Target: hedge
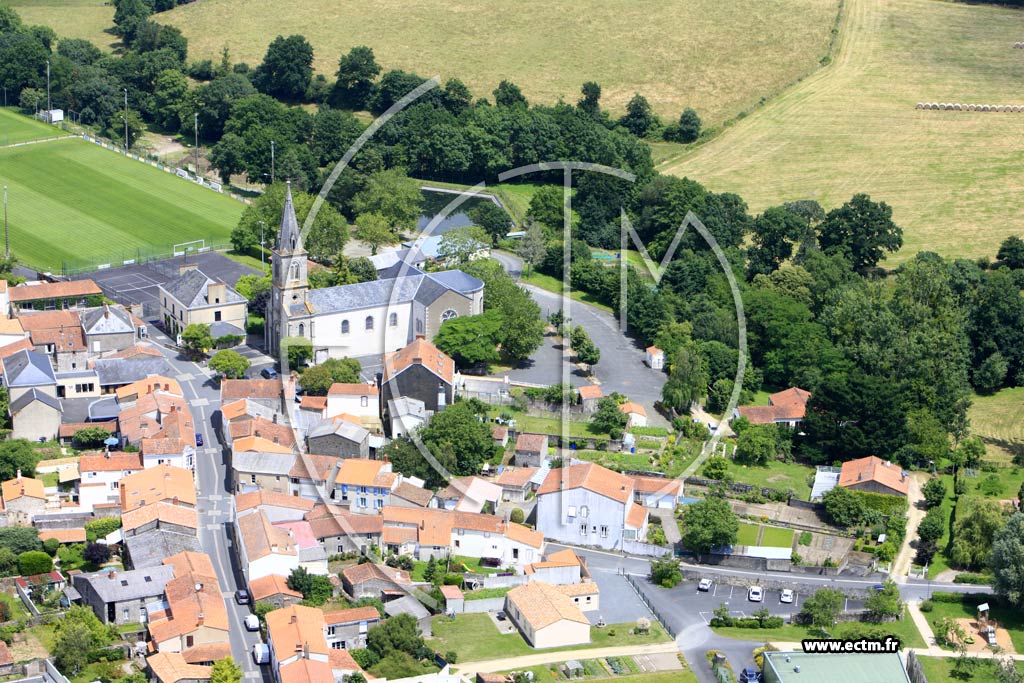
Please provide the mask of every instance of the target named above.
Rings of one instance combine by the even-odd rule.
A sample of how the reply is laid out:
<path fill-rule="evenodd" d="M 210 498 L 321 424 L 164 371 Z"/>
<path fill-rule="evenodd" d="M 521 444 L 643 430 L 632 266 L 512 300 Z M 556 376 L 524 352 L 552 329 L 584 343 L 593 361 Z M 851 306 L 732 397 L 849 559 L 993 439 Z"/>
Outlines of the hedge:
<path fill-rule="evenodd" d="M 976 605 L 991 601 L 993 597 L 987 594 L 973 593 L 957 593 L 941 591 L 936 591 L 932 593 L 931 599 L 933 602 L 948 603 L 960 603 L 968 605 Z"/>
<path fill-rule="evenodd" d="M 741 618 L 729 617 L 725 618 L 713 617 L 710 622 L 710 626 L 715 627 L 729 627 L 753 629 L 770 629 L 779 628 L 784 625 L 784 619 L 781 617 L 773 616 L 761 620 L 754 618 Z"/>

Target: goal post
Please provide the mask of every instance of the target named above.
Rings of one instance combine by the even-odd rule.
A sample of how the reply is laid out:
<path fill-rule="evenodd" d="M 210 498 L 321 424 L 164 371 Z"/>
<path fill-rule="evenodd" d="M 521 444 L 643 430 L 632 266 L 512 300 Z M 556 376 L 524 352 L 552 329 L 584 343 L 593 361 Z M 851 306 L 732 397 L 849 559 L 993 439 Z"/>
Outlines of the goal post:
<path fill-rule="evenodd" d="M 173 256 L 184 256 L 188 253 L 193 252 L 201 252 L 206 251 L 205 238 L 176 244 L 173 247 Z"/>

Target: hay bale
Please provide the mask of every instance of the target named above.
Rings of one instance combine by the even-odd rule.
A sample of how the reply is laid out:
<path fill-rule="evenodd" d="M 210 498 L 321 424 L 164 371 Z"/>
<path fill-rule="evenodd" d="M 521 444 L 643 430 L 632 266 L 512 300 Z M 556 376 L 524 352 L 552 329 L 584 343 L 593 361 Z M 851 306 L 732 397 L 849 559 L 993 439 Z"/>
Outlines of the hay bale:
<path fill-rule="evenodd" d="M 954 104 L 953 107 L 955 111 L 961 111 L 962 107 L 962 105 L 960 104 Z"/>
<path fill-rule="evenodd" d="M 990 106 L 988 105 L 982 105 L 981 110 L 983 112 L 989 112 L 990 110 Z"/>
<path fill-rule="evenodd" d="M 920 102 L 918 102 L 915 108 L 918 110 L 924 109 L 924 104 Z"/>

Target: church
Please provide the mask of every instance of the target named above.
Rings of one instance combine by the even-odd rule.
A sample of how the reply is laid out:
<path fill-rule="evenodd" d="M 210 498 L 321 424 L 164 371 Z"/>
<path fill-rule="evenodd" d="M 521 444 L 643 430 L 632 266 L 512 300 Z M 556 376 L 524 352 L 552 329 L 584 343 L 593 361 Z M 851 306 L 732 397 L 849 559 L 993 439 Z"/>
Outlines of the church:
<path fill-rule="evenodd" d="M 445 320 L 461 316 L 479 315 L 483 312 L 484 282 L 459 270 L 426 273 L 411 266 L 404 269 L 391 267 L 380 272 L 382 280 L 318 289 L 309 288 L 307 253 L 304 249 L 289 185 L 287 192 L 277 242 L 272 251 L 272 288 L 266 311 L 265 332 L 268 351 L 275 354 L 286 337 L 302 337 L 310 340 L 313 348 L 313 361 L 318 364 L 329 358 L 377 356 L 399 350 L 420 336 L 431 341 Z"/>

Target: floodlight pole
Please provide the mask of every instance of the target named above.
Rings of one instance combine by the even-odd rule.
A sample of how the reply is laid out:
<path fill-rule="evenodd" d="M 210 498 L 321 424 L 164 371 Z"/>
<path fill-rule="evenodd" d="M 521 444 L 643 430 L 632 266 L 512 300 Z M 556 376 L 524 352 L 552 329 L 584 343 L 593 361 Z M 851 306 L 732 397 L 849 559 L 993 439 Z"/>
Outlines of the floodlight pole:
<path fill-rule="evenodd" d="M 271 173 L 272 185 L 275 181 L 275 141 L 271 140 Z"/>
<path fill-rule="evenodd" d="M 195 146 L 195 172 L 198 177 L 200 173 L 199 168 L 199 154 L 198 131 L 198 114 L 196 111 L 194 114 L 194 124 Z"/>
<path fill-rule="evenodd" d="M 129 152 L 128 122 L 128 92 L 126 88 L 124 88 L 124 120 L 125 152 L 126 156 Z"/>
<path fill-rule="evenodd" d="M 265 242 L 264 237 L 264 231 L 265 223 L 261 220 L 259 223 L 261 230 L 261 236 L 260 240 L 261 250 L 261 274 L 265 274 L 264 253 L 264 246 Z"/>
<path fill-rule="evenodd" d="M 48 106 L 47 113 L 47 122 L 52 124 L 52 114 L 51 116 L 52 108 L 51 99 L 50 76 L 50 62 L 51 61 L 47 60 L 47 102 Z"/>
<path fill-rule="evenodd" d="M 6 258 L 9 259 L 10 255 L 9 233 L 8 226 L 8 212 L 7 208 L 8 204 L 7 193 L 8 195 L 8 187 L 4 185 L 3 190 L 4 223 L 5 241 L 5 248 Z"/>

